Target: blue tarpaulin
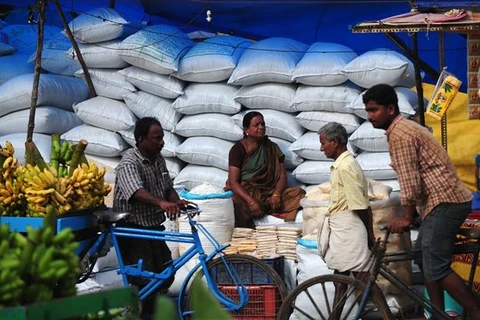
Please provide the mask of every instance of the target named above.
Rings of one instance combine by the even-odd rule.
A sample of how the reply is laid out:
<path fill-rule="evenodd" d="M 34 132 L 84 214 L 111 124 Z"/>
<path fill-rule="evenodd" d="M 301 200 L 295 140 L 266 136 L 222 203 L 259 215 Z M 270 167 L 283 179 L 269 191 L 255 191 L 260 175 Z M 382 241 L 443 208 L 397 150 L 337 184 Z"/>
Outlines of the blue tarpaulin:
<path fill-rule="evenodd" d="M 296 0 L 213 0 L 209 1 L 195 0 L 115 0 L 115 8 L 129 20 L 138 22 L 142 21 L 144 25 L 159 23 L 168 23 L 176 26 L 187 32 L 201 30 L 215 33 L 220 32 L 239 36 L 254 40 L 259 40 L 271 37 L 288 37 L 309 44 L 320 41 L 340 43 L 351 48 L 359 54 L 377 48 L 389 48 L 400 52 L 399 48 L 381 33 L 356 34 L 351 31 L 351 26 L 361 22 L 378 20 L 410 11 L 410 2 L 403 0 L 357 0 L 344 1 Z M 466 84 L 466 40 L 462 34 L 449 33 L 445 34 L 445 66 Z M 437 32 L 419 34 L 419 49 L 420 57 L 435 69 L 439 70 Z M 105 0 L 59 1 L 68 19 L 96 7 L 109 6 L 110 1 Z M 28 12 L 26 6 L 35 2 L 32 0 L 0 0 L 0 4 L 14 5 L 17 9 L 3 19 L 8 23 L 26 23 Z M 53 5 L 48 4 L 47 23 L 62 26 Z M 407 45 L 411 45 L 411 35 L 405 32 L 397 34 Z M 449 5 L 471 3 L 467 1 L 448 1 Z M 207 9 L 211 12 L 211 23 L 206 20 Z M 426 82 L 435 83 L 436 79 L 425 78 Z M 426 2 L 418 1 L 418 6 Z M 428 1 L 438 3 L 442 2 Z"/>

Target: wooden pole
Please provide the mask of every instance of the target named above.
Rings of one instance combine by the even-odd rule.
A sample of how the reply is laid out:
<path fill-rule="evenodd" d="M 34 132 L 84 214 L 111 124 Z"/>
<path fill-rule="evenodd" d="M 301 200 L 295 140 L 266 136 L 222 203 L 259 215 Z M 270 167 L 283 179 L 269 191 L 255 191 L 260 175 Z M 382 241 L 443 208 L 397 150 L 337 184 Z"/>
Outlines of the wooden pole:
<path fill-rule="evenodd" d="M 35 118 L 36 106 L 38 98 L 38 88 L 40 79 L 41 67 L 41 58 L 43 49 L 44 29 L 45 9 L 47 0 L 39 0 L 39 19 L 38 28 L 37 45 L 35 63 L 33 84 L 31 100 L 29 119 L 27 131 L 27 142 L 31 142 L 32 140 L 35 122 Z"/>
<path fill-rule="evenodd" d="M 84 73 L 85 79 L 89 88 L 91 97 L 96 97 L 96 92 L 93 85 L 89 72 L 84 60 L 77 43 L 76 42 L 66 20 L 61 7 L 58 0 L 53 0 L 56 7 L 67 35 L 71 42 L 74 50 L 82 67 Z"/>

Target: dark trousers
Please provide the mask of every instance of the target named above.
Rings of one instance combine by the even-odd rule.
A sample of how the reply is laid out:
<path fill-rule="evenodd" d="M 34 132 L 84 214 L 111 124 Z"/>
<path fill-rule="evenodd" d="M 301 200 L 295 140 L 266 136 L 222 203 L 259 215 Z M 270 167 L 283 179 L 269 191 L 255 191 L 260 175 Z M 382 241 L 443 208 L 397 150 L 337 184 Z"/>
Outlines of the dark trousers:
<path fill-rule="evenodd" d="M 139 259 L 143 259 L 143 270 L 159 273 L 172 263 L 172 258 L 170 250 L 164 241 L 140 239 L 125 237 L 117 237 L 124 265 L 138 264 Z M 146 316 L 152 314 L 154 310 L 155 299 L 158 294 L 165 294 L 174 280 L 174 275 L 163 283 L 156 292 L 145 299 L 142 304 L 142 314 Z M 139 290 L 149 283 L 149 279 L 127 276 L 128 280 L 130 284 L 136 286 Z M 123 227 L 142 228 L 142 229 L 163 231 L 165 227 L 145 227 L 124 223 L 120 223 L 116 226 Z"/>

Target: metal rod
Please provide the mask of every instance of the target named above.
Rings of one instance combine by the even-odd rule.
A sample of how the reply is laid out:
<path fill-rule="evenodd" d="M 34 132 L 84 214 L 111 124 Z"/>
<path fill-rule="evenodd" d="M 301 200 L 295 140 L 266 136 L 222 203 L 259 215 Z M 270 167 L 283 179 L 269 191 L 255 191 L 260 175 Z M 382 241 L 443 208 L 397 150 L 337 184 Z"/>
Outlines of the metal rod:
<path fill-rule="evenodd" d="M 415 76 L 415 81 L 417 93 L 418 105 L 418 111 L 420 124 L 425 127 L 425 110 L 423 92 L 423 88 L 420 69 L 419 63 L 418 38 L 417 33 L 414 33 L 412 37 L 413 43 L 413 50 L 416 57 L 413 61 L 414 62 Z"/>
<path fill-rule="evenodd" d="M 407 56 L 411 60 L 418 63 L 420 68 L 426 72 L 430 77 L 434 79 L 438 79 L 440 74 L 432 67 L 427 63 L 420 58 L 418 54 L 418 49 L 413 51 L 409 49 L 407 45 L 395 34 L 389 32 L 385 35 L 404 52 Z M 417 34 L 418 33 L 414 32 L 413 34 L 416 38 Z"/>
<path fill-rule="evenodd" d="M 439 69 L 442 71 L 445 65 L 445 33 L 443 32 L 439 32 L 438 36 L 439 58 Z M 448 152 L 447 140 L 447 114 L 446 111 L 441 121 L 441 141 L 442 145 L 447 152 Z"/>

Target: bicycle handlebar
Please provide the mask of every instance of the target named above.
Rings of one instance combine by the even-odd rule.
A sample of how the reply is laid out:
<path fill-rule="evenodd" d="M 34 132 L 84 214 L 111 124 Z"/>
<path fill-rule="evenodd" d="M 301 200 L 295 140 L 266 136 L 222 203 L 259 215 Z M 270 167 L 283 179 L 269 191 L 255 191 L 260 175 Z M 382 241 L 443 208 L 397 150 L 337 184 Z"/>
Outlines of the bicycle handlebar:
<path fill-rule="evenodd" d="M 406 239 L 405 241 L 406 232 L 411 230 L 414 226 L 414 224 L 411 224 L 408 228 L 400 233 L 400 240 L 402 247 L 402 248 L 405 252 L 409 254 L 413 254 L 413 252 L 409 245 L 408 245 Z M 388 230 L 388 225 L 386 222 L 385 224 L 381 224 L 380 223 L 379 228 L 381 231 L 385 231 L 385 235 L 383 240 L 385 244 L 386 243 L 388 242 L 388 239 L 391 233 L 389 229 Z"/>
<path fill-rule="evenodd" d="M 180 215 L 186 215 L 191 218 L 195 216 L 196 215 L 200 214 L 201 210 L 199 209 L 198 205 L 191 203 L 189 203 L 189 204 L 186 208 L 180 209 Z"/>

